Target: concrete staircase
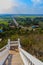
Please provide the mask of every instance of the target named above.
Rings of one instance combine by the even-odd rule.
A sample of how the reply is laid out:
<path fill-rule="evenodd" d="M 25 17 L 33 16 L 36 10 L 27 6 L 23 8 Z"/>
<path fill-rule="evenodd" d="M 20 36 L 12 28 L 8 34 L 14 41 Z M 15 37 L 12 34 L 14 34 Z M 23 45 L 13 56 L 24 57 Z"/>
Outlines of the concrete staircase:
<path fill-rule="evenodd" d="M 10 41 L 10 39 L 8 39 L 8 44 L 1 49 L 0 50 L 0 65 L 43 65 L 43 61 L 42 63 L 40 60 L 33 56 L 29 53 L 23 49 L 22 48 L 20 44 L 20 39 L 17 40 L 19 41 Z"/>
<path fill-rule="evenodd" d="M 16 50 L 9 50 L 9 55 L 4 64 L 5 65 L 24 65 L 19 53 L 18 49 L 14 49 Z"/>

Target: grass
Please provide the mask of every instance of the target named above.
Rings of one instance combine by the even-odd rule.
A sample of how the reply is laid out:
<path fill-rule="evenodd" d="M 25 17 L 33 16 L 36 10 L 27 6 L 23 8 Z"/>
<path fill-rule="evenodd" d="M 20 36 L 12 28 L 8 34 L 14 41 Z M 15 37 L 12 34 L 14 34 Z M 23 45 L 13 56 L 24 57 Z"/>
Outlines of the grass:
<path fill-rule="evenodd" d="M 8 41 L 6 40 L 8 39 L 5 39 L 1 41 L 0 44 L 0 49 L 6 45 Z"/>
<path fill-rule="evenodd" d="M 0 24 L 8 25 L 8 21 L 3 19 L 0 19 Z"/>
<path fill-rule="evenodd" d="M 43 16 L 16 16 L 14 17 L 23 18 L 27 18 L 25 17 L 30 18 L 34 18 L 39 17 L 43 17 Z"/>
<path fill-rule="evenodd" d="M 34 34 L 32 33 L 30 34 L 28 33 L 25 35 L 25 33 L 18 34 L 18 33 L 12 33 L 12 35 L 10 34 L 10 37 L 7 37 L 6 39 L 4 38 L 4 40 L 2 42 L 4 42 L 5 41 L 6 42 L 6 39 L 10 38 L 11 40 L 17 40 L 19 38 L 21 39 L 21 43 L 22 43 L 22 45 L 23 47 L 26 46 L 26 45 L 29 46 L 29 44 L 32 44 L 33 48 L 35 48 L 35 49 L 39 50 L 39 49 L 42 51 L 43 51 L 43 34 L 36 34 L 36 33 Z M 2 44 L 2 43 L 0 43 L 1 45 L 4 45 L 4 43 Z M 21 35 L 21 34 L 23 34 Z M 25 45 L 25 44 L 27 44 Z M 28 50 L 28 49 L 27 49 Z"/>

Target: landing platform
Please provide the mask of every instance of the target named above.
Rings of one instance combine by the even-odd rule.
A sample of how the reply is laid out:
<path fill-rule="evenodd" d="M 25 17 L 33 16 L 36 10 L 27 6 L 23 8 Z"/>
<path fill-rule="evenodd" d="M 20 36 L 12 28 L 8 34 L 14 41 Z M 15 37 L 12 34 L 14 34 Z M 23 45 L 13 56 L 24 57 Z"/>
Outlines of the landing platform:
<path fill-rule="evenodd" d="M 11 50 L 9 51 L 9 55 L 4 64 L 5 65 L 24 65 L 19 53 L 18 49 L 14 49 L 16 50 Z"/>

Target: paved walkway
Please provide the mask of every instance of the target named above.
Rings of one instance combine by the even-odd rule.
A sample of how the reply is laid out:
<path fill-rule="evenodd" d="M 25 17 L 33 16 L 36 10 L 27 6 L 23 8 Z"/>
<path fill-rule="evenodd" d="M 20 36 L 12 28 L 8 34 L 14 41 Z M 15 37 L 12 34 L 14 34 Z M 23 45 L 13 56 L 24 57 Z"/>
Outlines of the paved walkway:
<path fill-rule="evenodd" d="M 14 49 L 16 50 L 10 50 L 9 53 L 8 59 L 7 57 L 5 64 L 4 62 L 4 65 L 24 65 L 19 53 L 18 49 Z"/>

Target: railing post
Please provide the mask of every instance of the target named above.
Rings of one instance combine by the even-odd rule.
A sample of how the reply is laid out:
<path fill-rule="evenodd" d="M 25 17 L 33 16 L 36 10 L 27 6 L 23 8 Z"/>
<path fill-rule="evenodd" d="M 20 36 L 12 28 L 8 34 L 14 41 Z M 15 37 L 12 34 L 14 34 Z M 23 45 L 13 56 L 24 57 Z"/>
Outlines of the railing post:
<path fill-rule="evenodd" d="M 8 39 L 8 46 L 10 50 L 10 39 Z"/>
<path fill-rule="evenodd" d="M 32 65 L 34 64 L 30 61 L 30 63 L 28 64 Z"/>
<path fill-rule="evenodd" d="M 22 48 L 21 47 L 20 43 L 20 39 L 18 37 L 18 49 Z"/>

